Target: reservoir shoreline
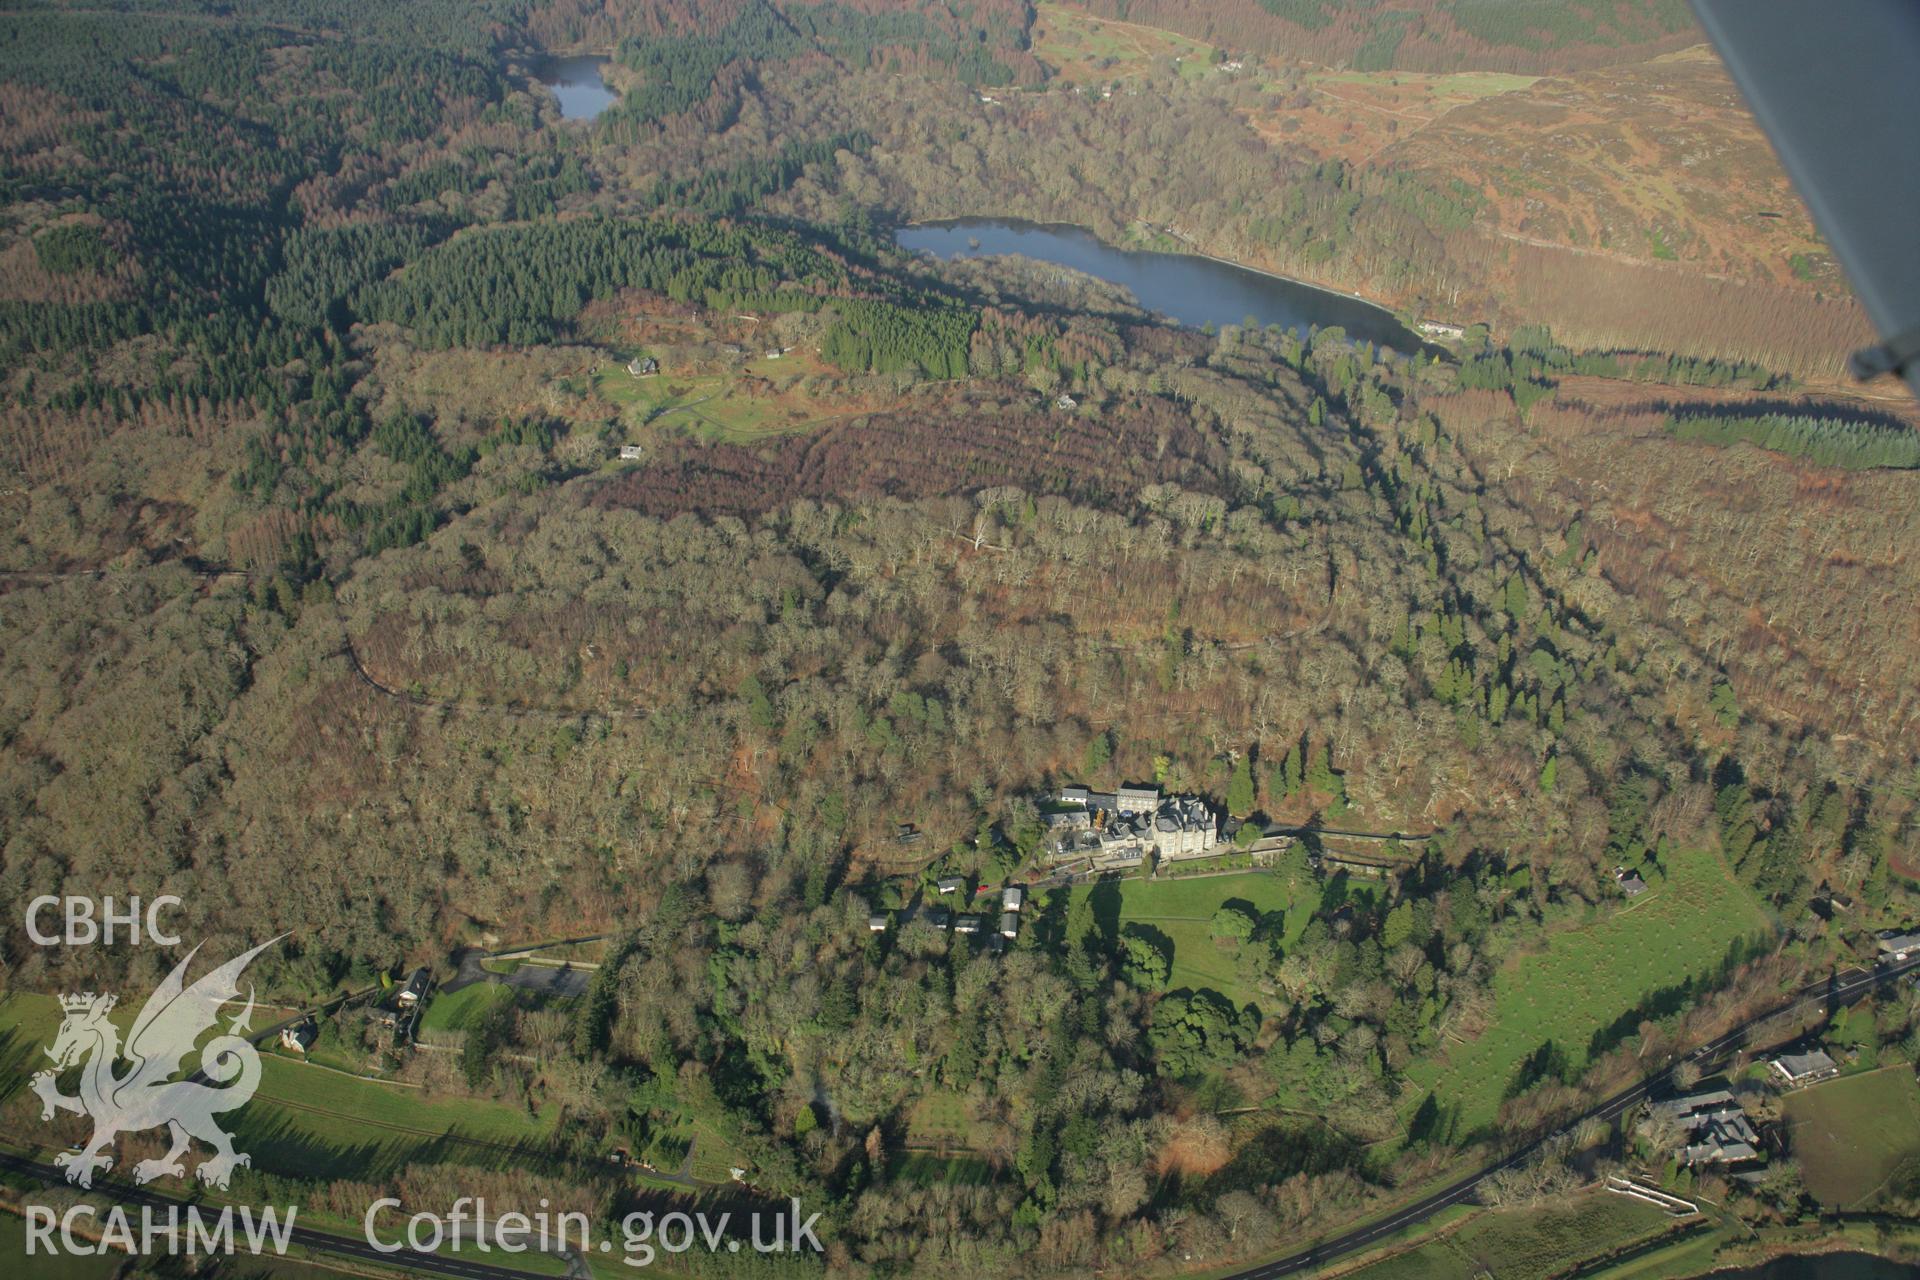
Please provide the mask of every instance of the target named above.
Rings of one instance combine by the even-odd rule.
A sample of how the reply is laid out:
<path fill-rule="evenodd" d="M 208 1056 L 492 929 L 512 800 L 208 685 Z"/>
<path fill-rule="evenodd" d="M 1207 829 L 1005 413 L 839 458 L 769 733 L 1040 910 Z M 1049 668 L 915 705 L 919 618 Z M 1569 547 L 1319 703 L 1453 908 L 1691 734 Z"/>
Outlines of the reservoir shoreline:
<path fill-rule="evenodd" d="M 1150 229 L 1162 233 L 1188 246 L 1187 256 L 1193 256 L 1296 286 L 1314 290 L 1375 308 L 1397 316 L 1395 309 L 1379 299 L 1318 281 L 1296 276 L 1291 276 L 1207 252 L 1198 246 L 1197 242 L 1169 227 L 1157 227 L 1152 224 L 1141 223 Z"/>
<path fill-rule="evenodd" d="M 1093 236 L 1119 252 L 1160 253 L 1170 257 L 1193 257 L 1273 280 L 1283 284 L 1315 291 L 1397 315 L 1392 307 L 1378 299 L 1319 281 L 1285 274 L 1207 252 L 1197 246 L 1195 241 L 1168 228 L 1145 223 L 1140 224 L 1181 242 L 1188 249 L 1179 253 L 1153 249 L 1131 249 L 1125 246 L 1112 244 L 1083 224 L 1051 220 L 1046 221 L 1005 218 L 989 215 L 958 215 L 951 217 L 904 221 L 896 225 L 896 230 L 935 229 L 971 221 L 989 221 L 1007 223 L 1022 223 L 1043 229 L 1077 232 Z"/>
<path fill-rule="evenodd" d="M 975 216 L 911 221 L 896 226 L 892 237 L 902 250 L 945 258 L 1016 254 L 1086 274 L 1129 290 L 1142 308 L 1193 328 L 1243 323 L 1250 316 L 1260 325 L 1278 324 L 1304 335 L 1312 328 L 1340 327 L 1355 338 L 1411 355 L 1431 347 L 1387 307 L 1356 294 L 1208 254 L 1174 232 L 1146 224 L 1150 230 L 1170 235 L 1187 247 L 1177 251 L 1120 247 L 1078 224 Z"/>

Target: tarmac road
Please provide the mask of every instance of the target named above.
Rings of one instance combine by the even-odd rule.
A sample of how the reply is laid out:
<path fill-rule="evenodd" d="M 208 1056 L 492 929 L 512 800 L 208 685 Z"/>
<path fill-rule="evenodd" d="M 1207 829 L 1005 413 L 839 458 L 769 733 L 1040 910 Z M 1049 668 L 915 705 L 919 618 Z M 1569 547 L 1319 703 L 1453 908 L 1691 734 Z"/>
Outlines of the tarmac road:
<path fill-rule="evenodd" d="M 1317 1267 L 1428 1219 L 1444 1209 L 1469 1200 L 1482 1180 L 1528 1159 L 1554 1135 L 1549 1135 L 1372 1223 L 1293 1254 L 1233 1274 L 1228 1280 L 1275 1280 Z M 1686 1058 L 1705 1065 L 1746 1046 L 1746 1036 L 1753 1028 L 1819 1000 L 1836 1008 L 1920 967 L 1920 957 L 1896 964 L 1840 972 L 1807 984 L 1791 997 L 1694 1050 Z M 527 1280 L 527 1272 L 433 1254 L 380 1252 L 364 1240 L 296 1226 L 291 1231 L 291 1240 L 306 1247 L 428 1274 L 466 1277 L 470 1280 Z M 1612 1121 L 1646 1098 L 1665 1079 L 1673 1062 L 1641 1081 L 1606 1098 L 1571 1121 L 1559 1133 L 1576 1127 L 1590 1118 Z M 164 1206 L 185 1201 L 115 1182 L 95 1186 L 94 1192 L 126 1204 Z M 0 1167 L 45 1180 L 53 1186 L 65 1185 L 64 1171 L 11 1154 L 0 1152 Z"/>
<path fill-rule="evenodd" d="M 397 1253 L 382 1253 L 363 1238 L 341 1236 L 296 1225 L 287 1232 L 293 1244 L 390 1267 L 399 1267 L 426 1274 L 463 1277 L 467 1280 L 532 1280 L 532 1273 L 454 1257 L 403 1250 Z M 124 1204 L 162 1208 L 191 1202 L 116 1182 L 95 1184 L 91 1192 Z M 66 1186 L 64 1170 L 6 1153 L 0 1153 L 0 1168 L 38 1178 L 60 1188 Z M 388 1222 L 384 1238 L 391 1240 L 395 1237 Z M 202 1206 L 203 1212 L 219 1213 L 217 1206 Z"/>

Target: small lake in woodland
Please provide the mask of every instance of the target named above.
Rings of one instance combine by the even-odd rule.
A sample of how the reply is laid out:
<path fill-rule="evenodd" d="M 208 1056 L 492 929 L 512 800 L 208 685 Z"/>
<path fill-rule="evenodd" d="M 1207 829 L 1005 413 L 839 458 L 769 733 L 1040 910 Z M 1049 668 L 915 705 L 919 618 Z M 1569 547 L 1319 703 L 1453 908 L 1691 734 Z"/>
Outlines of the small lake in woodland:
<path fill-rule="evenodd" d="M 570 119 L 593 119 L 616 101 L 618 96 L 605 82 L 601 71 L 610 59 L 593 55 L 576 55 L 546 59 L 535 66 L 535 77 L 555 94 L 563 117 Z"/>
<path fill-rule="evenodd" d="M 1278 325 L 1305 334 L 1311 326 L 1343 328 L 1353 338 L 1411 353 L 1422 349 L 1421 340 L 1385 309 L 1357 299 L 1251 269 L 1201 256 L 1115 248 L 1079 227 L 995 219 L 971 218 L 901 227 L 894 234 L 900 247 L 947 257 L 1017 254 L 1067 267 L 1129 289 L 1142 307 L 1190 326 L 1241 324 L 1251 315 L 1261 326 Z"/>

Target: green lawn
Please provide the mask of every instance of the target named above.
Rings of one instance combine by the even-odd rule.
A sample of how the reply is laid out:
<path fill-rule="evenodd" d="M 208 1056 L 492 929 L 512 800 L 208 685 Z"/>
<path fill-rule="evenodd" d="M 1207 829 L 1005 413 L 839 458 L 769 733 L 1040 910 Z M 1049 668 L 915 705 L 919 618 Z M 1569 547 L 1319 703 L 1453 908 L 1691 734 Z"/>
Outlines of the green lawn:
<path fill-rule="evenodd" d="M 494 983 L 476 983 L 455 992 L 435 994 L 422 1017 L 421 1028 L 423 1032 L 452 1032 L 463 1031 L 477 1024 L 482 1016 L 493 1006 L 513 1002 L 513 989 Z"/>
<path fill-rule="evenodd" d="M 320 1182 L 336 1178 L 376 1181 L 409 1166 L 441 1163 L 509 1169 L 527 1167 L 534 1153 L 547 1149 L 559 1114 L 552 1107 L 535 1116 L 508 1104 L 443 1095 L 349 1076 L 267 1052 L 261 1057 L 262 1081 L 251 1103 L 226 1117 L 238 1148 L 249 1153 L 253 1172 Z M 19 1091 L 58 1024 L 59 1007 L 49 996 L 17 995 L 0 1002 L 0 1099 Z M 84 1258 L 34 1259 L 31 1272 L 8 1264 L 24 1250 L 24 1222 L 0 1212 L 0 1275 L 29 1274 L 59 1280 L 106 1280 L 121 1260 Z M 528 1255 L 512 1264 L 540 1274 L 560 1274 L 560 1261 Z M 352 1223 L 333 1222 L 327 1214 L 303 1212 L 303 1219 L 353 1239 Z M 274 1263 L 273 1274 L 298 1280 L 316 1271 L 291 1260 Z M 40 1140 L 41 1130 L 20 1136 L 23 1144 Z M 244 1198 L 246 1173 L 236 1185 Z"/>
<path fill-rule="evenodd" d="M 623 409 L 626 420 L 636 426 L 716 395 L 724 388 L 726 380 L 717 375 L 677 376 L 657 375 L 645 378 L 635 378 L 622 367 L 610 367 L 595 376 L 595 388 L 600 395 Z"/>
<path fill-rule="evenodd" d="M 271 1052 L 261 1054 L 261 1082 L 251 1103 L 233 1115 L 237 1147 L 253 1154 L 255 1168 L 300 1177 L 361 1177 L 397 1167 L 413 1154 L 427 1160 L 487 1163 L 501 1153 L 474 1148 L 473 1143 L 493 1144 L 502 1150 L 543 1143 L 551 1136 L 557 1116 L 552 1109 L 534 1117 L 508 1104 L 450 1096 L 428 1096 L 420 1090 L 363 1079 Z M 58 1020 L 58 1004 L 47 996 L 13 996 L 0 1005 L 0 1098 L 12 1097 L 35 1069 L 40 1047 L 50 1040 Z"/>
<path fill-rule="evenodd" d="M 550 1132 L 556 1115 L 546 1112 L 531 1118 L 522 1109 L 503 1103 L 450 1095 L 429 1095 L 422 1090 L 359 1079 L 289 1061 L 264 1058 L 262 1079 L 255 1098 L 344 1113 L 354 1120 L 436 1132 L 454 1132 L 489 1141 L 514 1142 L 543 1137 Z"/>
<path fill-rule="evenodd" d="M 48 1063 L 42 1051 L 53 1039 L 61 1020 L 60 1008 L 56 1000 L 48 995 L 11 994 L 0 1000 L 0 1103 L 25 1088 L 30 1076 Z"/>
<path fill-rule="evenodd" d="M 15 992 L 0 998 L 0 1033 L 16 1033 L 30 1042 L 43 1044 L 50 1042 L 61 1021 L 59 1002 L 51 995 Z"/>
<path fill-rule="evenodd" d="M 1824 1204 L 1843 1209 L 1858 1209 L 1874 1194 L 1901 1163 L 1920 1154 L 1920 1086 L 1905 1064 L 1828 1081 L 1794 1093 L 1785 1100 L 1792 1151 L 1801 1164 L 1807 1189 Z"/>
<path fill-rule="evenodd" d="M 1414 1084 L 1437 1095 L 1442 1108 L 1454 1108 L 1455 1132 L 1462 1138 L 1494 1120 L 1521 1063 L 1550 1042 L 1575 1071 L 1584 1065 L 1595 1033 L 1616 1023 L 1654 994 L 1715 970 L 1735 942 L 1768 928 L 1767 918 L 1746 888 L 1736 880 L 1716 853 L 1675 851 L 1668 860 L 1668 877 L 1631 905 L 1604 908 L 1604 914 L 1581 927 L 1554 931 L 1541 949 L 1526 951 L 1503 966 L 1494 979 L 1495 1012 L 1485 1033 L 1469 1044 L 1450 1043 L 1442 1055 L 1410 1065 L 1407 1075 Z"/>
<path fill-rule="evenodd" d="M 550 1108 L 534 1117 L 509 1104 L 451 1096 L 431 1096 L 417 1089 L 358 1079 L 297 1062 L 263 1057 L 263 1078 L 253 1102 L 236 1114 L 235 1145 L 253 1154 L 256 1169 L 293 1176 L 371 1179 L 414 1162 L 510 1166 L 518 1149 L 543 1148 L 551 1138 L 558 1113 Z"/>
<path fill-rule="evenodd" d="M 1218 945 L 1210 935 L 1210 920 L 1222 904 L 1233 901 L 1249 904 L 1257 914 L 1284 912 L 1283 945 L 1290 944 L 1305 928 L 1319 889 L 1300 854 L 1269 871 L 1254 871 L 1241 874 L 1156 880 L 1131 879 L 1097 886 L 1079 886 L 1073 890 L 1075 901 L 1094 893 L 1118 895 L 1118 925 L 1139 924 L 1158 930 L 1174 944 L 1170 988 L 1214 989 L 1238 1004 L 1258 1001 L 1258 992 L 1244 986 L 1236 973 L 1236 951 Z"/>
<path fill-rule="evenodd" d="M 1586 1259 L 1598 1257 L 1662 1232 L 1673 1221 L 1654 1207 L 1597 1191 L 1587 1193 L 1563 1207 L 1480 1214 L 1456 1229 L 1417 1248 L 1389 1257 L 1353 1273 L 1354 1280 L 1469 1280 L 1486 1272 L 1503 1280 L 1527 1280 L 1565 1274 Z"/>

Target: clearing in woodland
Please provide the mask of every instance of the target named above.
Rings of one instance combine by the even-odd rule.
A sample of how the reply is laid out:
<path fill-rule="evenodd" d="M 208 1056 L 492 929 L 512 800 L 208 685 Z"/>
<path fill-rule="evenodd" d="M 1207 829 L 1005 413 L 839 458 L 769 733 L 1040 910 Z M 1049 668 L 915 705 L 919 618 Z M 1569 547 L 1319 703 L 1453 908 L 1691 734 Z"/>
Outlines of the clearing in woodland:
<path fill-rule="evenodd" d="M 1542 946 L 1511 957 L 1494 977 L 1494 1012 L 1481 1036 L 1465 1044 L 1451 1042 L 1441 1055 L 1409 1065 L 1408 1080 L 1431 1091 L 1461 1138 L 1493 1122 L 1502 1101 L 1514 1091 L 1528 1062 L 1552 1063 L 1565 1078 L 1575 1078 L 1595 1049 L 1634 1031 L 1651 1002 L 1713 972 L 1736 946 L 1768 929 L 1768 920 L 1756 901 L 1715 852 L 1676 849 L 1667 859 L 1664 878 L 1656 875 L 1645 894 L 1629 903 L 1603 905 L 1589 922 L 1548 933 Z"/>

